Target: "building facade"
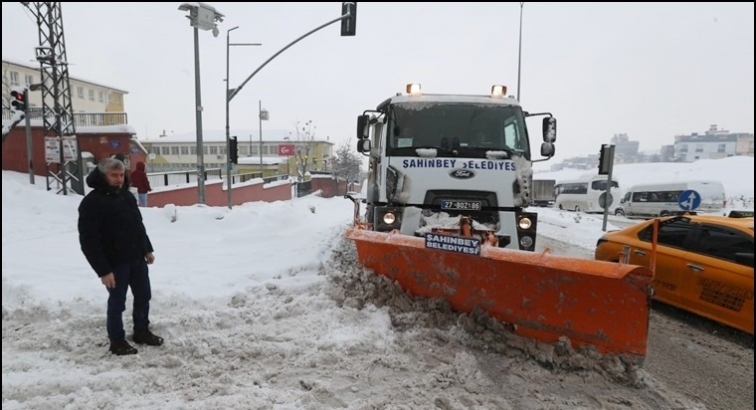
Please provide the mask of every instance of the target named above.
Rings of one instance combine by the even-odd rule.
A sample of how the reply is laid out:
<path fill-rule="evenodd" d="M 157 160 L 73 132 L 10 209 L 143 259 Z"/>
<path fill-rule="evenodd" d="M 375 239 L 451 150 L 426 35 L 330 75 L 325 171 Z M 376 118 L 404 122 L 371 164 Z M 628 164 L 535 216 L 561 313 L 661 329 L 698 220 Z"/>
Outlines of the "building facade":
<path fill-rule="evenodd" d="M 78 145 L 85 171 L 95 163 L 104 158 L 120 153 L 126 155 L 127 163 L 134 163 L 147 160 L 147 152 L 135 137 L 136 132 L 128 123 L 124 100 L 127 91 L 75 77 L 69 75 L 71 91 L 71 101 Z M 23 123 L 12 128 L 3 143 L 3 169 L 24 172 L 31 168 L 36 175 L 47 175 L 48 167 L 56 167 L 58 162 L 47 163 L 45 138 L 49 134 L 45 131 L 42 116 L 42 92 L 29 91 L 27 95 L 32 141 L 32 158 L 27 158 L 26 143 L 26 131 Z M 38 64 L 14 61 L 2 59 L 2 68 L 3 126 L 9 125 L 12 114 L 10 106 L 11 92 L 14 87 L 35 85 L 41 81 L 40 68 Z"/>
<path fill-rule="evenodd" d="M 119 121 L 118 116 L 113 114 L 123 113 L 125 118 L 125 110 L 124 97 L 127 91 L 70 76 L 71 102 L 73 110 L 76 115 L 77 126 L 117 125 L 126 123 L 125 119 Z M 10 119 L 10 91 L 17 86 L 29 86 L 41 82 L 40 70 L 39 66 L 32 63 L 22 63 L 3 59 L 2 64 L 2 75 L 3 119 Z M 41 92 L 30 92 L 27 96 L 29 109 L 42 108 Z M 112 115 L 101 115 L 108 113 Z"/>
<path fill-rule="evenodd" d="M 702 134 L 694 133 L 687 135 L 681 135 L 675 136 L 675 158 L 689 163 L 700 159 L 715 159 L 728 157 L 738 155 L 738 140 L 747 141 L 747 134 L 735 133 L 718 129 L 716 125 L 712 125 L 709 130 Z M 753 137 L 751 133 L 751 142 Z"/>
<path fill-rule="evenodd" d="M 271 172 L 285 172 L 294 175 L 299 171 L 322 171 L 329 170 L 333 155 L 333 143 L 327 140 L 313 139 L 298 141 L 290 137 L 291 132 L 282 130 L 263 130 L 263 137 L 261 142 L 258 131 L 232 131 L 232 136 L 237 136 L 239 163 L 239 170 L 252 170 L 257 166 L 267 174 Z M 189 171 L 197 169 L 197 140 L 195 132 L 183 134 L 163 135 L 156 138 L 140 140 L 149 154 L 147 166 L 149 172 Z M 204 130 L 203 135 L 202 153 L 205 169 L 225 168 L 227 159 L 225 130 Z M 280 155 L 282 147 L 293 148 L 292 155 Z M 261 168 L 260 163 L 261 154 L 263 159 Z"/>

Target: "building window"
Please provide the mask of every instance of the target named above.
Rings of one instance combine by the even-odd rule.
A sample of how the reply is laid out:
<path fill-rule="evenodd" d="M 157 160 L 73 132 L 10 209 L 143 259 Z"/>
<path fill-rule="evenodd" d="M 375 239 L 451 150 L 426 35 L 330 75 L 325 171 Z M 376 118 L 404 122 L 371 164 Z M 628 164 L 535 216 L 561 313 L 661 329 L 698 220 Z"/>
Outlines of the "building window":
<path fill-rule="evenodd" d="M 84 89 L 82 86 L 78 86 L 77 89 L 77 97 L 81 99 L 84 99 Z"/>
<path fill-rule="evenodd" d="M 19 85 L 19 73 L 14 71 L 11 71 L 10 74 L 10 81 L 11 85 L 15 86 Z"/>
<path fill-rule="evenodd" d="M 208 146 L 204 146 L 203 144 L 203 155 L 208 155 Z"/>
<path fill-rule="evenodd" d="M 180 149 L 181 155 L 189 155 L 189 147 L 187 146 L 181 146 Z"/>
<path fill-rule="evenodd" d="M 697 152 L 698 153 L 703 152 L 703 144 L 696 144 L 695 152 Z"/>
<path fill-rule="evenodd" d="M 25 76 L 25 85 L 27 86 L 29 86 L 34 83 L 34 79 L 33 75 L 27 74 Z"/>
<path fill-rule="evenodd" d="M 112 94 L 108 93 L 107 98 L 108 104 L 112 103 Z"/>
<path fill-rule="evenodd" d="M 191 146 L 190 149 L 190 155 L 196 155 L 196 146 Z"/>
<path fill-rule="evenodd" d="M 218 153 L 218 147 L 216 146 L 211 146 L 210 148 L 209 146 L 209 151 L 210 155 L 217 155 Z"/>
<path fill-rule="evenodd" d="M 100 102 L 104 102 L 104 93 L 103 91 L 99 91 L 98 94 L 98 101 Z"/>
<path fill-rule="evenodd" d="M 169 147 L 165 146 L 162 146 L 161 149 L 161 154 L 165 156 L 170 154 L 170 150 Z"/>
<path fill-rule="evenodd" d="M 159 147 L 153 146 L 151 147 L 150 148 L 150 153 L 157 155 L 161 154 L 160 153 Z"/>
<path fill-rule="evenodd" d="M 726 148 L 726 144 L 718 144 L 718 148 L 717 152 L 720 153 L 724 153 Z"/>
<path fill-rule="evenodd" d="M 250 147 L 251 151 L 251 155 L 258 155 L 259 151 L 258 146 L 255 145 Z"/>
<path fill-rule="evenodd" d="M 95 99 L 95 91 L 93 89 L 89 89 L 88 92 L 90 101 L 94 101 Z"/>
<path fill-rule="evenodd" d="M 177 146 L 171 146 L 170 149 L 171 155 L 179 155 L 179 147 Z"/>
<path fill-rule="evenodd" d="M 226 147 L 220 147 L 219 150 L 219 154 L 224 155 L 226 154 Z"/>
<path fill-rule="evenodd" d="M 238 154 L 241 155 L 248 155 L 249 150 L 248 148 L 250 147 L 246 146 L 239 146 L 238 149 Z"/>

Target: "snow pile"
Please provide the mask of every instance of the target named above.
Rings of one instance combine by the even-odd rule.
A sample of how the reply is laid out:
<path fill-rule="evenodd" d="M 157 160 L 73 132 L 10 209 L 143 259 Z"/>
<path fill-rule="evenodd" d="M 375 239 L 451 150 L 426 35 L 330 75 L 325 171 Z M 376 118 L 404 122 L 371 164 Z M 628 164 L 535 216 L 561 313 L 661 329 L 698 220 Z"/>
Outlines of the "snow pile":
<path fill-rule="evenodd" d="M 156 263 L 150 267 L 153 289 L 151 309 L 152 329 L 167 340 L 163 347 L 140 347 L 137 356 L 118 357 L 108 354 L 104 312 L 107 294 L 79 251 L 76 224 L 79 195 L 60 196 L 46 191 L 41 177 L 30 187 L 24 174 L 3 172 L 3 343 L 3 409 L 324 409 L 336 408 L 435 409 L 561 409 L 614 408 L 618 402 L 635 409 L 702 408 L 671 392 L 628 362 L 600 360 L 588 351 L 571 352 L 569 346 L 551 347 L 518 340 L 500 324 L 488 321 L 483 315 L 459 315 L 437 300 L 416 300 L 404 294 L 391 283 L 357 267 L 353 245 L 342 236 L 352 217 L 352 202 L 339 198 L 306 197 L 283 202 L 246 204 L 233 209 L 198 206 L 143 209 L 144 220 L 156 250 Z M 123 316 L 128 335 L 132 324 L 129 306 Z"/>

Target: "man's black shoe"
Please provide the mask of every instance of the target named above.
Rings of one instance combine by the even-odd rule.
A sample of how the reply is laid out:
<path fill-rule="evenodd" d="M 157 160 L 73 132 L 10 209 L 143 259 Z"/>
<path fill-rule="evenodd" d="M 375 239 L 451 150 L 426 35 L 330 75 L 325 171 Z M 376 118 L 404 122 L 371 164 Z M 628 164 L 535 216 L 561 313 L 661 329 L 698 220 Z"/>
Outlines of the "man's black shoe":
<path fill-rule="evenodd" d="M 155 335 L 151 331 L 147 330 L 146 331 L 135 333 L 133 339 L 135 343 L 140 344 L 145 344 L 151 346 L 161 346 L 163 343 L 163 338 Z"/>
<path fill-rule="evenodd" d="M 116 342 L 111 342 L 109 351 L 114 354 L 119 356 L 137 354 L 138 350 L 130 345 L 127 341 L 124 340 Z"/>

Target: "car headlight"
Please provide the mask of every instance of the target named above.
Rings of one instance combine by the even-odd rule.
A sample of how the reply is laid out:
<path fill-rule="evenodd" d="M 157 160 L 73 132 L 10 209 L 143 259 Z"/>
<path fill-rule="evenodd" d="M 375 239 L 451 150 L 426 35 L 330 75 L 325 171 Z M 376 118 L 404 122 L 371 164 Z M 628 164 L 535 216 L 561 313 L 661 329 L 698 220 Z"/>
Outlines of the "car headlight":
<path fill-rule="evenodd" d="M 526 217 L 524 217 L 519 220 L 518 224 L 520 228 L 520 229 L 525 230 L 529 229 L 532 225 L 532 221 L 528 218 Z"/>

